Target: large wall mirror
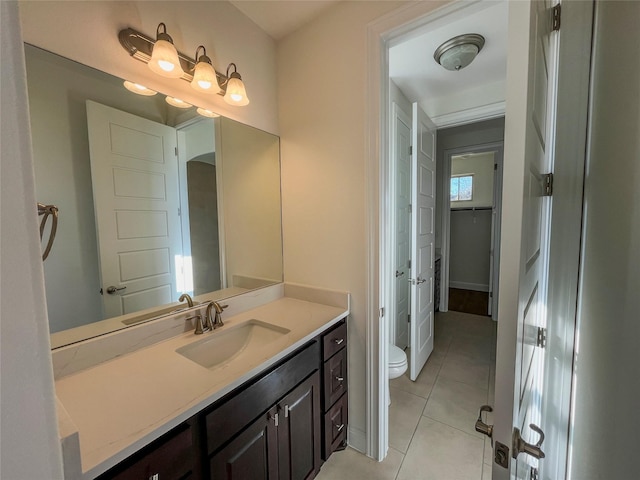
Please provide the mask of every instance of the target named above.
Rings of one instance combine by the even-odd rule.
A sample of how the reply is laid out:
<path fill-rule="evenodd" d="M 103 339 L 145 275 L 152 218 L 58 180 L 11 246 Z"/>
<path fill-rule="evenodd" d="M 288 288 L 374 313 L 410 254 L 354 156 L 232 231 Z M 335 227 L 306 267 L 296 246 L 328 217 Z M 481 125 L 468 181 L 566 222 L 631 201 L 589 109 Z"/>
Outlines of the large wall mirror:
<path fill-rule="evenodd" d="M 188 293 L 197 301 L 225 298 L 283 281 L 279 137 L 223 117 L 209 118 L 197 114 L 195 106 L 184 110 L 167 104 L 164 95 L 140 96 L 125 89 L 122 80 L 30 45 L 25 45 L 29 101 L 38 202 L 59 208 L 56 238 L 44 265 L 48 313 L 53 348 L 126 327 L 172 312 L 181 294 Z M 47 223 L 43 236 L 50 235 L 51 222 Z"/>

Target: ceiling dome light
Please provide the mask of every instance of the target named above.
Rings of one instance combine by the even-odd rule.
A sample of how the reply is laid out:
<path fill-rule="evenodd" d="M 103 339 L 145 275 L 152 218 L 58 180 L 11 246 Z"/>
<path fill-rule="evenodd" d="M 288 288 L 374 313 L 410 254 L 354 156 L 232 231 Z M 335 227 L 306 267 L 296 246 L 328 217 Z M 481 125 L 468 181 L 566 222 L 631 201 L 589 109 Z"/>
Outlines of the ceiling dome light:
<path fill-rule="evenodd" d="M 199 107 L 199 108 L 196 109 L 197 113 L 205 117 L 211 118 L 215 118 L 220 116 L 220 115 L 210 110 Z"/>
<path fill-rule="evenodd" d="M 137 83 L 132 82 L 128 81 L 124 81 L 124 85 L 126 89 L 130 91 L 139 95 L 148 96 L 152 96 L 157 94 L 157 92 Z"/>
<path fill-rule="evenodd" d="M 149 68 L 155 73 L 168 78 L 178 78 L 182 77 L 183 73 L 177 51 L 170 36 L 166 32 L 166 27 L 164 23 L 159 23 L 157 30 L 156 41 L 153 47 L 151 58 L 148 64 Z M 161 33 L 161 26 L 164 31 Z"/>
<path fill-rule="evenodd" d="M 232 105 L 241 106 L 245 106 L 249 104 L 249 100 L 246 93 L 245 87 L 242 81 L 240 74 L 237 73 L 236 64 L 230 63 L 227 69 L 227 76 L 228 78 L 226 86 L 226 92 L 223 98 L 224 98 L 225 102 Z M 230 75 L 229 71 L 233 65 L 234 71 Z"/>
<path fill-rule="evenodd" d="M 196 63 L 194 69 L 193 79 L 191 83 L 192 88 L 200 92 L 207 93 L 217 93 L 221 90 L 218 85 L 216 72 L 212 65 L 211 59 L 207 56 L 205 47 L 201 45 L 197 48 L 195 57 Z M 202 49 L 202 53 L 198 58 L 198 52 Z"/>
<path fill-rule="evenodd" d="M 192 105 L 180 99 L 174 97 L 168 96 L 167 96 L 165 100 L 169 104 L 175 107 L 185 109 L 192 107 Z"/>
<path fill-rule="evenodd" d="M 440 45 L 435 51 L 434 56 L 435 61 L 441 65 L 446 69 L 452 71 L 460 70 L 471 63 L 484 46 L 485 41 L 484 37 L 478 34 L 465 34 L 454 37 Z"/>

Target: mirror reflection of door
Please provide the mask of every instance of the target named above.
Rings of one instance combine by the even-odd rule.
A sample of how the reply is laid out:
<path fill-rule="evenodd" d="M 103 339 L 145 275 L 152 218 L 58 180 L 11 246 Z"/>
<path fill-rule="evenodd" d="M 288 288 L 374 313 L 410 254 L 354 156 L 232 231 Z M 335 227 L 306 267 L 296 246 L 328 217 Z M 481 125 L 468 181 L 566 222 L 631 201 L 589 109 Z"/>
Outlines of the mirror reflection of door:
<path fill-rule="evenodd" d="M 106 317 L 117 316 L 176 301 L 182 293 L 199 294 L 221 289 L 221 285 L 213 121 L 204 119 L 181 130 L 179 140 L 176 129 L 92 102 L 87 102 L 88 124 L 93 188 L 99 252 L 104 311 Z M 178 175 L 179 157 L 189 159 Z"/>

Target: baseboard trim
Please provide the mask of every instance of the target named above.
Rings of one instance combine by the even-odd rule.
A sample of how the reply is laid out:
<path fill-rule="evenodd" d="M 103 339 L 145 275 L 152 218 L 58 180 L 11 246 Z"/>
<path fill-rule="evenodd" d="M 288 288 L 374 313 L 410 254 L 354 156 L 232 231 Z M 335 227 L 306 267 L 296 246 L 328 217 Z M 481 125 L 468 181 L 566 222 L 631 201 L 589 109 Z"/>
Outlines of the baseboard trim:
<path fill-rule="evenodd" d="M 485 292 L 489 292 L 489 284 L 479 284 L 475 283 L 463 282 L 449 281 L 449 287 L 458 289 L 478 291 Z"/>
<path fill-rule="evenodd" d="M 365 432 L 355 427 L 349 426 L 348 433 L 347 442 L 350 447 L 366 455 L 367 449 L 367 441 Z"/>

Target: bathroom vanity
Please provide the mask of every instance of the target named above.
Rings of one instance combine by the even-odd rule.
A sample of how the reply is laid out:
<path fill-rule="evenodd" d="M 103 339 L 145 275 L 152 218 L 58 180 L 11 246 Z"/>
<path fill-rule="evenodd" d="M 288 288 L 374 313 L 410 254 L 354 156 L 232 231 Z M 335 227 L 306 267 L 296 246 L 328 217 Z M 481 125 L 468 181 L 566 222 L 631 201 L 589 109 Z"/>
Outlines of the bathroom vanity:
<path fill-rule="evenodd" d="M 65 417 L 58 420 L 74 424 L 78 439 L 80 468 L 74 475 L 72 465 L 64 464 L 68 477 L 91 478 L 114 478 L 311 479 L 318 473 L 322 462 L 346 443 L 348 407 L 347 369 L 347 317 L 349 310 L 349 294 L 287 284 L 281 284 L 252 293 L 249 298 L 236 297 L 228 299 L 229 306 L 224 316 L 225 326 L 202 335 L 194 335 L 192 330 L 79 370 L 56 380 L 56 391 Z M 144 335 L 145 324 L 112 335 Z M 76 345 L 76 357 L 86 357 L 87 346 Z M 94 350 L 104 350 L 99 337 L 92 340 Z M 62 439 L 63 448 L 72 444 L 73 433 Z M 65 451 L 65 460 L 74 458 L 73 452 Z"/>

